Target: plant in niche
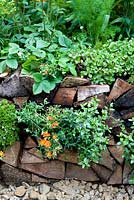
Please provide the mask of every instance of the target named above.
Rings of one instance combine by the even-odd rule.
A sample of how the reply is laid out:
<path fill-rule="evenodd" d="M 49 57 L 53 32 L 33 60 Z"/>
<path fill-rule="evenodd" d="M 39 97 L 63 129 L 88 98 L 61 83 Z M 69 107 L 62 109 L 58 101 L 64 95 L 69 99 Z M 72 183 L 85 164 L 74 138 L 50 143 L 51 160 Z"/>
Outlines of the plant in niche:
<path fill-rule="evenodd" d="M 0 101 L 0 133 L 0 157 L 2 158 L 4 154 L 3 153 L 3 152 L 6 148 L 8 145 L 12 145 L 15 141 L 19 139 L 19 130 L 16 115 L 16 110 L 14 105 L 13 104 L 9 104 L 7 100 L 4 100 Z"/>
<path fill-rule="evenodd" d="M 39 149 L 44 157 L 51 158 L 56 158 L 57 154 L 62 151 L 66 149 L 70 149 L 74 148 L 78 151 L 79 155 L 79 164 L 83 167 L 89 167 L 91 161 L 98 162 L 101 156 L 101 152 L 105 150 L 108 140 L 105 134 L 110 131 L 108 127 L 105 122 L 108 116 L 108 108 L 103 109 L 101 114 L 97 111 L 98 102 L 96 99 L 92 99 L 92 101 L 87 104 L 81 106 L 81 109 L 77 110 L 70 108 L 64 108 L 64 109 L 59 106 L 51 106 L 47 107 L 47 105 L 37 105 L 36 103 L 30 102 L 28 105 L 27 103 L 19 113 L 18 111 L 18 118 L 19 122 L 24 122 L 27 126 L 26 131 L 31 133 L 33 136 L 37 136 L 39 144 Z"/>

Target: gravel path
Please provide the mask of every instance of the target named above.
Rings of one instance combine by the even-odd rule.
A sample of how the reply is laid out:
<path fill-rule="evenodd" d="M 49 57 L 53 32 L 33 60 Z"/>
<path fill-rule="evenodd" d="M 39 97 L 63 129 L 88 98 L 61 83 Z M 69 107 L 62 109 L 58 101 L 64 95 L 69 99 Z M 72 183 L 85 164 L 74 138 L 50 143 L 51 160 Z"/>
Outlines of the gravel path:
<path fill-rule="evenodd" d="M 117 187 L 109 186 L 105 185 L 107 184 L 97 184 L 87 183 L 83 181 L 69 180 L 61 180 L 63 181 L 56 182 L 50 185 L 42 183 L 31 185 L 28 184 L 23 182 L 21 186 L 15 186 L 11 185 L 7 187 L 6 186 L 0 185 L 0 200 L 51 200 L 134 200 L 134 187 L 133 185 L 129 186 L 124 186 L 122 185 Z"/>

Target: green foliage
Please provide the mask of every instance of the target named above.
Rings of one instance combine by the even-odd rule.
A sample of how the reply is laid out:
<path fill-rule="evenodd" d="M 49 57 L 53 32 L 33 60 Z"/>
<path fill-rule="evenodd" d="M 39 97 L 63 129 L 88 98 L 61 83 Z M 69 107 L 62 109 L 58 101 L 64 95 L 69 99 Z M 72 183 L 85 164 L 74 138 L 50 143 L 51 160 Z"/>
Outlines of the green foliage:
<path fill-rule="evenodd" d="M 84 77 L 89 77 L 89 79 L 93 82 L 91 83 L 103 84 L 107 83 L 108 84 L 112 84 L 115 80 L 117 77 L 121 77 L 125 76 L 129 78 L 130 77 L 134 74 L 134 39 L 129 40 L 118 41 L 114 42 L 110 40 L 106 43 L 105 44 L 98 48 L 93 48 L 89 47 L 84 49 L 83 47 L 79 52 L 78 50 L 73 52 L 73 51 L 69 54 L 70 58 L 74 60 L 74 63 L 78 66 L 76 71 L 80 71 L 80 75 Z"/>
<path fill-rule="evenodd" d="M 92 101 L 87 104 L 83 105 L 82 105 L 80 110 L 74 110 L 73 108 L 69 109 L 65 109 L 61 115 L 60 114 L 61 119 L 60 124 L 61 129 L 58 132 L 58 137 L 64 149 L 72 148 L 76 148 L 79 154 L 79 164 L 83 167 L 88 167 L 90 166 L 90 162 L 94 162 L 97 163 L 101 157 L 101 152 L 105 150 L 108 142 L 108 140 L 106 136 L 106 132 L 110 131 L 108 127 L 105 123 L 106 120 L 108 116 L 108 111 L 107 109 L 103 109 L 101 114 L 99 113 L 97 109 L 98 103 L 96 99 L 92 99 Z"/>
<path fill-rule="evenodd" d="M 22 111 L 18 112 L 18 118 L 19 122 L 24 122 L 27 126 L 26 131 L 30 132 L 31 134 L 40 138 L 39 143 L 39 148 L 44 157 L 55 158 L 60 151 L 71 148 L 75 148 L 79 153 L 79 164 L 83 167 L 89 167 L 91 161 L 98 162 L 101 156 L 101 152 L 105 150 L 108 140 L 105 134 L 110 131 L 108 127 L 105 123 L 108 115 L 108 109 L 103 109 L 101 115 L 97 109 L 98 103 L 96 99 L 94 99 L 87 104 L 82 106 L 80 110 L 74 110 L 73 108 L 69 109 L 63 109 L 58 106 L 51 106 L 47 108 L 43 107 L 43 105 L 38 105 L 34 103 L 30 103 L 25 105 Z M 46 109 L 45 113 L 43 113 L 43 109 Z"/>
<path fill-rule="evenodd" d="M 18 136 L 19 130 L 16 116 L 15 112 L 16 112 L 15 106 L 13 104 L 9 104 L 7 100 L 3 100 L 1 101 L 0 102 L 0 133 L 0 148 L 1 150 L 5 150 L 8 145 L 12 145 L 17 139 L 18 141 Z"/>
<path fill-rule="evenodd" d="M 122 126 L 122 131 L 119 136 L 120 140 L 119 145 L 120 143 L 123 147 L 123 151 L 124 150 L 123 156 L 127 162 L 133 166 L 134 164 L 134 118 L 133 118 L 129 120 L 132 122 L 131 130 L 132 129 L 131 133 L 127 133 L 127 132 L 124 126 Z"/>
<path fill-rule="evenodd" d="M 134 1 L 132 0 L 117 0 L 119 1 L 115 1 L 115 4 L 112 10 L 111 17 L 111 24 L 114 25 L 118 26 L 120 29 L 119 34 L 118 32 L 119 37 L 123 38 L 123 39 L 127 37 L 129 38 L 134 37 L 134 11 L 133 13 L 134 9 Z"/>
<path fill-rule="evenodd" d="M 106 30 L 108 27 L 110 15 L 114 1 L 115 0 L 93 0 L 95 1 L 89 0 L 72 0 L 75 16 L 75 17 L 81 25 L 86 26 L 90 39 L 93 43 L 95 43 L 99 41 L 99 39 L 102 39 Z"/>
<path fill-rule="evenodd" d="M 123 151 L 123 157 L 127 162 L 127 164 L 131 166 L 134 169 L 134 117 L 128 120 L 132 123 L 131 126 L 131 132 L 129 133 L 126 131 L 125 126 L 122 126 L 122 131 L 119 135 L 119 140 L 120 138 L 119 145 L 121 145 L 123 146 L 124 153 Z M 129 182 L 129 184 L 134 184 L 134 170 L 133 170 L 132 170 Z"/>

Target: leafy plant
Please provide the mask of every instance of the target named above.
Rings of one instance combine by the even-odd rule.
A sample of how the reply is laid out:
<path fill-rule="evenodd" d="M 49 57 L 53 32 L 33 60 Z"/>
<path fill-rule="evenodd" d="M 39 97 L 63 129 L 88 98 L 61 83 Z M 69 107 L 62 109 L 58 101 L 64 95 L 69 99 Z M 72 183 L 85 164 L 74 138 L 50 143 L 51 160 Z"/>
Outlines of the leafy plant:
<path fill-rule="evenodd" d="M 134 4 L 133 0 L 117 0 L 119 1 L 115 1 L 114 7 L 113 7 L 111 15 L 111 24 L 114 25 L 118 26 L 120 29 L 119 33 L 117 35 L 123 39 L 127 37 L 129 38 L 134 37 L 134 14 L 133 12 L 134 8 Z"/>
<path fill-rule="evenodd" d="M 134 165 L 134 118 L 132 118 L 128 120 L 132 123 L 131 126 L 131 132 L 129 133 L 128 134 L 125 128 L 125 126 L 122 126 L 122 131 L 119 135 L 119 140 L 120 138 L 119 144 L 123 146 L 123 157 L 127 162 L 127 164 L 131 166 L 133 169 Z M 132 171 L 129 182 L 130 184 L 134 184 L 134 171 Z"/>
<path fill-rule="evenodd" d="M 12 145 L 17 139 L 18 141 L 19 130 L 16 116 L 15 112 L 16 112 L 15 106 L 13 104 L 9 104 L 7 100 L 4 100 L 0 101 L 0 132 L 0 148 L 1 150 L 5 150 L 8 145 Z"/>
<path fill-rule="evenodd" d="M 39 148 L 43 156 L 50 158 L 55 158 L 60 151 L 64 151 L 65 149 L 74 148 L 79 152 L 79 164 L 83 167 L 89 167 L 91 161 L 96 162 L 100 159 L 101 155 L 101 151 L 103 151 L 106 149 L 106 145 L 108 141 L 107 136 L 106 138 L 105 133 L 110 131 L 108 127 L 105 123 L 108 115 L 108 109 L 103 109 L 101 115 L 97 109 L 97 104 L 98 106 L 97 100 L 94 99 L 86 105 L 82 105 L 82 108 L 79 110 L 74 110 L 73 108 L 69 109 L 68 108 L 64 109 L 58 106 L 51 106 L 45 109 L 45 113 L 43 113 L 43 105 L 38 105 L 32 102 L 26 104 L 22 110 L 18 114 L 18 118 L 19 122 L 24 122 L 27 126 L 26 131 L 37 137 L 39 141 Z"/>
<path fill-rule="evenodd" d="M 93 0 L 95 1 L 87 0 L 89 1 L 83 0 L 72 0 L 74 11 L 75 18 L 81 25 L 86 26 L 88 33 L 89 33 L 90 41 L 94 44 L 96 43 L 103 37 L 104 33 L 108 27 L 110 16 L 110 15 L 114 1 L 115 0 Z"/>
<path fill-rule="evenodd" d="M 89 77 L 92 83 L 101 84 L 110 84 L 114 82 L 117 77 L 131 77 L 134 73 L 133 63 L 134 59 L 134 39 L 128 40 L 127 39 L 123 41 L 115 41 L 115 42 L 110 40 L 106 43 L 101 46 L 102 47 L 96 48 L 88 47 L 88 50 L 87 48 L 83 48 L 78 51 L 71 51 L 69 55 L 71 60 L 72 58 L 77 66 L 77 71 L 79 71 L 81 76 L 84 77 Z"/>
<path fill-rule="evenodd" d="M 123 147 L 124 153 L 123 152 L 123 157 L 124 157 L 126 161 L 132 165 L 134 164 L 134 118 L 130 119 L 129 121 L 133 122 L 132 123 L 131 129 L 132 129 L 131 133 L 127 133 L 127 132 L 124 126 L 122 126 L 122 131 L 119 136 L 120 140 L 119 145 L 120 143 Z"/>

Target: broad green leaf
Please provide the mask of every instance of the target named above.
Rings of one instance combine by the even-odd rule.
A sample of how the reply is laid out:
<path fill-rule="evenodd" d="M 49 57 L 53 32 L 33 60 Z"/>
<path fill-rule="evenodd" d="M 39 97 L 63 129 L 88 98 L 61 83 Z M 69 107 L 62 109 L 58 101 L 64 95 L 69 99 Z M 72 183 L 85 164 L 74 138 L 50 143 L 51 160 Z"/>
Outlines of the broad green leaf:
<path fill-rule="evenodd" d="M 49 52 L 53 52 L 57 49 L 58 45 L 56 44 L 51 44 L 53 45 L 49 46 L 48 50 Z"/>
<path fill-rule="evenodd" d="M 9 59 L 9 57 L 6 61 L 7 66 L 12 69 L 17 69 L 18 65 L 18 63 L 16 59 Z"/>
<path fill-rule="evenodd" d="M 71 63 L 69 63 L 68 66 L 70 71 L 73 76 L 77 76 L 77 72 L 75 68 L 75 65 Z"/>
<path fill-rule="evenodd" d="M 71 41 L 71 40 L 64 35 L 60 35 L 58 40 L 60 45 L 64 47 L 70 47 L 72 42 Z"/>
<path fill-rule="evenodd" d="M 41 73 L 37 72 L 38 73 L 34 73 L 32 74 L 35 81 L 36 82 L 41 82 L 43 78 L 43 75 Z"/>
<path fill-rule="evenodd" d="M 48 59 L 51 63 L 55 63 L 56 61 L 55 57 L 54 56 L 54 55 L 49 53 L 48 55 Z"/>
<path fill-rule="evenodd" d="M 33 86 L 33 91 L 34 95 L 40 94 L 42 92 L 43 88 L 43 87 L 42 83 L 34 83 Z"/>
<path fill-rule="evenodd" d="M 36 43 L 36 48 L 40 49 L 43 48 L 50 46 L 49 45 L 49 43 L 45 41 L 40 39 L 41 40 L 37 40 Z"/>
<path fill-rule="evenodd" d="M 19 45 L 18 45 L 14 43 L 9 43 L 9 54 L 14 54 L 18 53 L 19 49 Z"/>
<path fill-rule="evenodd" d="M 59 65 L 60 66 L 64 68 L 65 68 L 65 65 L 66 67 L 68 60 L 69 62 L 69 58 L 63 57 L 61 58 L 60 58 L 58 63 Z"/>
<path fill-rule="evenodd" d="M 4 72 L 6 68 L 6 61 L 5 60 L 1 62 L 0 63 L 0 73 Z"/>
<path fill-rule="evenodd" d="M 37 49 L 32 52 L 35 56 L 36 56 L 40 58 L 45 58 L 46 56 L 46 52 L 42 50 L 38 49 Z"/>
<path fill-rule="evenodd" d="M 53 88 L 49 81 L 45 80 L 43 80 L 42 83 L 43 87 L 43 91 L 47 93 L 51 93 L 50 92 L 52 89 Z"/>

